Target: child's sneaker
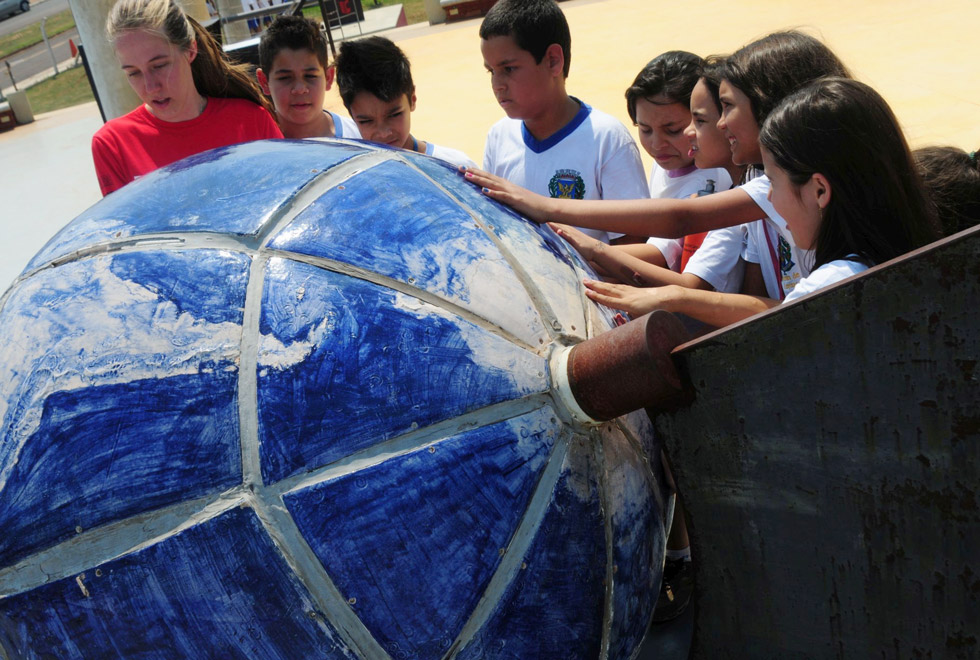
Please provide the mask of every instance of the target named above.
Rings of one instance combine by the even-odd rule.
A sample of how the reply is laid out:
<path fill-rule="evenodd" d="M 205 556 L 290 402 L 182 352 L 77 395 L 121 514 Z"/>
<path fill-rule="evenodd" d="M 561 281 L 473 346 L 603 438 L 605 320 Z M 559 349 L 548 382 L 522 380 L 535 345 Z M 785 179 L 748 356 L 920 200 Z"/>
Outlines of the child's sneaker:
<path fill-rule="evenodd" d="M 694 585 L 692 560 L 686 559 L 674 559 L 668 558 L 665 562 L 660 594 L 653 615 L 653 622 L 658 623 L 668 621 L 675 618 L 683 612 L 691 600 Z"/>

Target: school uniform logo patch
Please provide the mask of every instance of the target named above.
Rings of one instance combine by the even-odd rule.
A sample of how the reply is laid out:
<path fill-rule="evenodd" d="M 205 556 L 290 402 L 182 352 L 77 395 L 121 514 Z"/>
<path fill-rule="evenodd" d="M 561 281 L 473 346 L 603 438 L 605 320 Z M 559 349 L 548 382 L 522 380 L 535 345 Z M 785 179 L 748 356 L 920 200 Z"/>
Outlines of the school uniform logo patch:
<path fill-rule="evenodd" d="M 573 199 L 584 199 L 585 193 L 585 183 L 580 173 L 574 170 L 562 169 L 555 172 L 548 185 L 549 193 L 552 198 Z"/>
<path fill-rule="evenodd" d="M 781 236 L 778 237 L 778 247 L 781 271 L 785 274 L 792 270 L 795 265 L 795 263 L 792 258 L 792 249 L 788 242 Z"/>
<path fill-rule="evenodd" d="M 781 274 L 781 286 L 785 296 L 793 291 L 802 278 L 802 274 L 793 259 L 792 249 L 789 243 L 780 235 L 778 239 L 778 249 Z"/>

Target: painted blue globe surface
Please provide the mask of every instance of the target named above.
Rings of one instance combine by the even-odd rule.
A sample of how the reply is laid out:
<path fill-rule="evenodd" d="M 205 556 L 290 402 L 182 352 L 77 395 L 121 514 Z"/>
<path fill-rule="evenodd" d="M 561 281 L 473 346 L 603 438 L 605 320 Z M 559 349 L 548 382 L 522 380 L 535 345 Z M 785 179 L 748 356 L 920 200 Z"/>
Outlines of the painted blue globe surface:
<path fill-rule="evenodd" d="M 343 141 L 267 141 L 209 151 L 155 172 L 114 193 L 77 218 L 44 247 L 0 302 L 0 658 L 627 658 L 641 641 L 658 591 L 663 554 L 665 502 L 658 447 L 642 412 L 602 425 L 577 424 L 557 397 L 554 354 L 610 327 L 608 312 L 585 300 L 582 290 L 583 265 L 555 236 L 487 199 L 444 163 L 428 157 Z"/>

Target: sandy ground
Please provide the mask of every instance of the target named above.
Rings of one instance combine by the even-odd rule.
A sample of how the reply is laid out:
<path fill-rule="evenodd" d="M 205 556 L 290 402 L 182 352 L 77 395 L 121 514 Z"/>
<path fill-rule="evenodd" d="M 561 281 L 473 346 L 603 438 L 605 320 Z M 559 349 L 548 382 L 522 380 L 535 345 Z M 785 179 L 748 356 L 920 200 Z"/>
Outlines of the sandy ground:
<path fill-rule="evenodd" d="M 575 0 L 562 3 L 572 30 L 572 58 L 567 90 L 587 102 L 629 123 L 623 96 L 626 88 L 646 62 L 665 50 L 682 49 L 703 55 L 729 52 L 772 31 L 795 27 L 819 37 L 834 49 L 858 78 L 876 88 L 892 105 L 913 146 L 945 142 L 973 150 L 980 146 L 980 62 L 971 51 L 980 17 L 980 3 L 969 1 L 926 3 L 914 0 L 845 2 L 840 0 L 723 2 L 712 0 L 695 3 L 664 3 L 647 0 Z M 480 161 L 487 128 L 504 115 L 494 101 L 479 51 L 478 20 L 454 30 L 414 37 L 404 28 L 399 43 L 412 61 L 419 100 L 412 127 L 420 138 L 459 148 Z M 329 98 L 334 108 L 343 109 L 335 92 Z"/>
<path fill-rule="evenodd" d="M 980 1 L 954 0 L 938 3 L 904 0 L 847 1 L 843 0 L 747 0 L 742 2 L 656 3 L 646 0 L 572 0 L 561 3 L 573 31 L 569 92 L 628 123 L 622 93 L 647 60 L 666 50 L 685 49 L 702 55 L 729 52 L 770 31 L 792 27 L 802 28 L 826 41 L 852 69 L 856 77 L 874 86 L 892 105 L 913 146 L 941 143 L 972 150 L 980 147 L 980 63 L 975 54 L 976 27 L 980 24 Z M 0 227 L 5 238 L 0 246 L 0 289 L 13 280 L 34 253 L 65 223 L 100 198 L 89 153 L 89 138 L 102 123 L 94 103 L 40 116 L 34 123 L 0 134 Z M 493 99 L 479 49 L 478 19 L 446 26 L 408 26 L 387 33 L 410 55 L 417 87 L 418 107 L 413 116 L 413 133 L 423 139 L 463 150 L 480 162 L 487 128 L 504 115 Z M 328 92 L 327 107 L 344 112 L 335 89 Z"/>

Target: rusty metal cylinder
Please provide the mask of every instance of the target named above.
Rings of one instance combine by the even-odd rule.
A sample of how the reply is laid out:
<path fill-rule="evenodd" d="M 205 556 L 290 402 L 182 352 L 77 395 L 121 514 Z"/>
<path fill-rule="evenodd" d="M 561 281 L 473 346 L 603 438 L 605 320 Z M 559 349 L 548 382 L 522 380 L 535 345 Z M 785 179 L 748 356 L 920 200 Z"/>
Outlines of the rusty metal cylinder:
<path fill-rule="evenodd" d="M 567 362 L 567 375 L 569 387 L 579 407 L 594 420 L 605 421 L 642 408 L 661 410 L 673 409 L 687 400 L 688 394 L 671 356 L 672 349 L 688 340 L 688 334 L 681 321 L 669 312 L 656 311 L 576 345 L 571 349 Z"/>

